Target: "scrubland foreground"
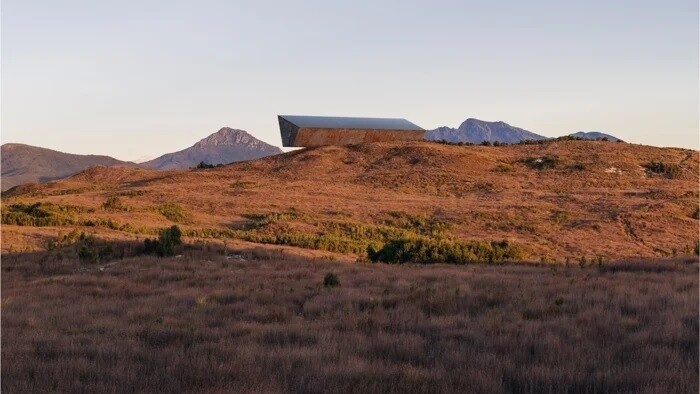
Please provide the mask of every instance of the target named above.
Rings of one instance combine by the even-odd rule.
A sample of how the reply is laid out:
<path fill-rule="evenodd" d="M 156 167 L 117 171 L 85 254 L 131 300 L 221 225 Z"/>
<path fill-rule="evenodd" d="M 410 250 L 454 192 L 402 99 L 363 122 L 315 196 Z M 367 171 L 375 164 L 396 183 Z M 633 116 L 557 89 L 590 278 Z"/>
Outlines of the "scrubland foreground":
<path fill-rule="evenodd" d="M 255 247 L 224 252 L 201 244 L 183 249 L 181 257 L 129 256 L 106 263 L 88 263 L 50 251 L 3 255 L 2 266 L 2 393 L 51 392 L 358 392 L 472 392 L 581 393 L 604 392 L 698 393 L 698 263 L 696 258 L 627 261 L 594 265 L 413 265 L 366 264 L 300 257 L 294 248 L 278 249 Z"/>

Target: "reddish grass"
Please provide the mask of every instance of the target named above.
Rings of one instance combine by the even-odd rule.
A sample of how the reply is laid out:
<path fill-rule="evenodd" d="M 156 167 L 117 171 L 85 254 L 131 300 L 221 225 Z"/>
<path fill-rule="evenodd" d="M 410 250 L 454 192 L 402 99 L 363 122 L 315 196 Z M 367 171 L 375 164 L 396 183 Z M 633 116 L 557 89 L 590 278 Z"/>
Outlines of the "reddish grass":
<path fill-rule="evenodd" d="M 45 253 L 4 255 L 2 266 L 2 392 L 415 392 L 698 392 L 698 265 L 696 260 L 633 261 L 593 268 L 510 265 L 502 266 L 399 266 L 354 264 L 302 259 L 266 249 L 240 251 L 243 259 L 226 259 L 214 252 L 188 250 L 182 258 L 131 257 L 104 268 L 82 265 L 73 259 L 54 260 Z M 325 273 L 336 272 L 341 286 L 330 288 L 322 286 Z"/>

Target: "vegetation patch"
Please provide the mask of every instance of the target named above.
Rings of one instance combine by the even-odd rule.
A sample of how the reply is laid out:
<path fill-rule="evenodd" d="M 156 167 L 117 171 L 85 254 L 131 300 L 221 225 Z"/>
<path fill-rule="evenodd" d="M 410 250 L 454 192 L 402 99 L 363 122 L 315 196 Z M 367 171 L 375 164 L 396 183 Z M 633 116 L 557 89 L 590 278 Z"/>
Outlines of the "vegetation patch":
<path fill-rule="evenodd" d="M 26 226 L 56 226 L 73 225 L 77 223 L 76 214 L 87 210 L 80 207 L 56 205 L 58 204 L 37 202 L 32 204 L 17 203 L 4 207 L 2 214 L 2 224 Z"/>
<path fill-rule="evenodd" d="M 178 226 L 174 225 L 169 228 L 161 230 L 158 239 L 148 239 L 144 240 L 144 253 L 149 254 L 156 254 L 161 257 L 170 256 L 174 255 L 175 247 L 182 244 L 181 238 L 182 232 Z"/>
<path fill-rule="evenodd" d="M 106 210 L 115 211 L 130 211 L 129 207 L 124 204 L 118 196 L 111 196 L 102 204 L 102 208 Z"/>
<path fill-rule="evenodd" d="M 533 169 L 538 170 L 555 169 L 560 163 L 560 158 L 556 155 L 549 154 L 542 157 L 535 158 L 533 157 L 528 157 L 522 161 L 525 165 Z"/>
<path fill-rule="evenodd" d="M 675 164 L 668 164 L 661 161 L 653 161 L 643 164 L 642 166 L 648 174 L 654 174 L 663 176 L 669 179 L 677 179 L 681 178 L 682 171 L 679 165 Z"/>
<path fill-rule="evenodd" d="M 187 220 L 188 216 L 185 210 L 180 206 L 176 204 L 163 204 L 158 207 L 158 212 L 166 218 L 172 221 L 177 223 L 181 223 Z"/>
<path fill-rule="evenodd" d="M 115 258 L 123 258 L 123 253 L 118 255 L 112 245 L 106 241 L 98 238 L 93 235 L 88 235 L 75 229 L 65 235 L 60 235 L 54 240 L 50 240 L 47 245 L 47 250 L 52 251 L 56 251 L 58 259 L 77 257 L 82 264 L 90 264 L 103 263 Z"/>
<path fill-rule="evenodd" d="M 222 167 L 225 165 L 223 164 L 217 164 L 215 165 L 207 163 L 203 161 L 202 161 L 194 168 L 199 169 L 210 169 L 215 168 Z"/>
<path fill-rule="evenodd" d="M 340 286 L 340 282 L 337 274 L 336 274 L 332 272 L 328 272 L 324 277 L 323 284 L 326 287 L 336 287 Z"/>
<path fill-rule="evenodd" d="M 430 217 L 419 215 L 413 215 L 408 213 L 396 211 L 388 212 L 388 217 L 383 220 L 383 224 L 387 226 L 394 227 L 415 232 L 419 234 L 434 236 L 441 235 L 453 227 L 453 223 L 443 218 L 439 218 L 434 216 Z"/>
<path fill-rule="evenodd" d="M 580 162 L 578 162 L 571 164 L 568 168 L 569 170 L 579 172 L 584 171 L 586 170 L 586 166 L 585 164 Z"/>
<path fill-rule="evenodd" d="M 424 264 L 440 263 L 453 264 L 486 263 L 498 263 L 522 258 L 522 251 L 516 246 L 506 240 L 501 241 L 483 242 L 476 241 L 468 242 L 443 238 L 434 238 L 417 237 L 413 238 L 402 238 L 390 240 L 379 249 L 369 246 L 367 250 L 367 255 L 371 262 L 383 262 L 393 264 L 413 263 Z"/>
<path fill-rule="evenodd" d="M 287 211 L 281 212 L 264 213 L 262 214 L 253 213 L 243 214 L 242 216 L 251 221 L 245 225 L 245 229 L 249 230 L 262 228 L 274 223 L 285 222 L 300 218 L 300 214 L 294 209 L 288 209 Z"/>
<path fill-rule="evenodd" d="M 495 172 L 506 173 L 513 172 L 513 168 L 510 164 L 504 163 L 499 163 L 494 169 Z"/>

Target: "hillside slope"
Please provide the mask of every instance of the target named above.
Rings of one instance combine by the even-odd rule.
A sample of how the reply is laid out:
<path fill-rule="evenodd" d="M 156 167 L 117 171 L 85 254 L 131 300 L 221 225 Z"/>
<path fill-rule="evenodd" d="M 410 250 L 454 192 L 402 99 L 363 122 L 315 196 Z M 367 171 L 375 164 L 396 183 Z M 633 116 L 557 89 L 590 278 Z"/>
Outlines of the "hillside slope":
<path fill-rule="evenodd" d="M 145 166 L 160 169 L 194 168 L 201 162 L 213 165 L 230 163 L 240 161 L 249 160 L 282 153 L 282 150 L 257 139 L 245 131 L 224 127 L 217 132 L 201 140 L 189 148 L 176 152 L 163 155 L 155 159 L 142 163 Z"/>
<path fill-rule="evenodd" d="M 426 142 L 365 144 L 353 146 L 331 146 L 302 150 L 207 170 L 156 171 L 140 169 L 95 168 L 62 181 L 16 191 L 2 203 L 43 201 L 75 208 L 77 217 L 98 221 L 111 220 L 110 228 L 124 229 L 127 233 L 148 233 L 177 222 L 189 235 L 210 237 L 237 236 L 257 242 L 270 242 L 330 249 L 349 244 L 360 254 L 364 244 L 375 237 L 408 232 L 466 240 L 509 240 L 523 248 L 529 260 L 561 261 L 600 255 L 608 259 L 636 256 L 661 256 L 687 252 L 697 242 L 698 174 L 698 152 L 600 141 L 553 141 L 539 144 L 504 146 L 457 146 Z M 17 238 L 34 230 L 27 227 L 3 226 L 3 236 L 14 232 Z M 122 208 L 106 209 L 102 206 L 110 196 L 120 196 Z"/>
<path fill-rule="evenodd" d="M 135 163 L 121 161 L 108 156 L 71 154 L 34 146 L 14 143 L 2 144 L 1 151 L 1 163 L 2 171 L 1 178 L 3 191 L 24 183 L 41 182 L 63 178 L 77 173 L 87 168 L 95 166 L 136 166 Z"/>

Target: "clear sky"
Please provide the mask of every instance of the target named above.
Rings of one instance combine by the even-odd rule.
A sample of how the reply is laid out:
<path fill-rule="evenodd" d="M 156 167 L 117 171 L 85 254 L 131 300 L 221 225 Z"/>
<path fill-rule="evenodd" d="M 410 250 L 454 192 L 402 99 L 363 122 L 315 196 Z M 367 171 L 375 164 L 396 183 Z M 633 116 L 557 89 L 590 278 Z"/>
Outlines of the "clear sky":
<path fill-rule="evenodd" d="M 3 0 L 1 7 L 1 142 L 20 142 L 75 153 L 97 153 L 132 160 L 182 149 L 224 126 L 244 129 L 266 142 L 281 145 L 276 114 L 290 114 L 403 117 L 427 129 L 445 125 L 456 127 L 468 117 L 506 122 L 550 137 L 582 130 L 606 131 L 632 143 L 697 148 L 699 143 L 698 0 L 632 1 L 356 1 L 139 1 Z"/>

